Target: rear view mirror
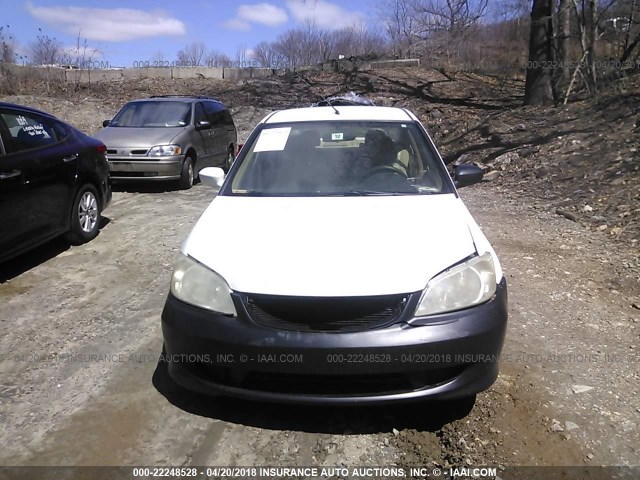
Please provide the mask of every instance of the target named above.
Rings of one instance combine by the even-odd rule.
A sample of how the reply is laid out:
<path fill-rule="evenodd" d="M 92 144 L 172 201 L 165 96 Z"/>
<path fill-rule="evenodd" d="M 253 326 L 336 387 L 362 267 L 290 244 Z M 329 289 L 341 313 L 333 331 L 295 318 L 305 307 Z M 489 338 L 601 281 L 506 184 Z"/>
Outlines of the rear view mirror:
<path fill-rule="evenodd" d="M 102 126 L 105 127 L 109 126 L 109 125 L 111 122 L 111 120 L 105 120 L 102 122 Z"/>
<path fill-rule="evenodd" d="M 352 141 L 356 139 L 356 135 L 350 131 L 342 131 L 338 132 L 330 132 L 323 135 L 322 138 L 323 142 L 327 143 L 331 142 L 344 141 Z"/>
<path fill-rule="evenodd" d="M 225 174 L 222 168 L 216 167 L 206 167 L 199 172 L 199 176 L 201 180 L 204 184 L 209 186 L 213 188 L 216 192 L 220 190 L 225 178 Z"/>
<path fill-rule="evenodd" d="M 209 121 L 205 120 L 201 120 L 196 123 L 196 129 L 201 130 L 207 129 L 211 128 L 211 124 Z"/>
<path fill-rule="evenodd" d="M 461 164 L 455 168 L 453 177 L 455 186 L 459 188 L 471 185 L 476 183 L 481 182 L 484 174 L 484 170 L 477 166 L 469 164 Z"/>

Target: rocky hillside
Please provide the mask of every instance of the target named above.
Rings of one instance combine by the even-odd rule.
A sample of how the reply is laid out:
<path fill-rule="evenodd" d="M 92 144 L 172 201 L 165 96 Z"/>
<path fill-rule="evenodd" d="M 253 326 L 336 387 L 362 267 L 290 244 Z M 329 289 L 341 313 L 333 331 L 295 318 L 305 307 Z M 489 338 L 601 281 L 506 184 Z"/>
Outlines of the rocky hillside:
<path fill-rule="evenodd" d="M 487 169 L 486 179 L 497 183 L 511 195 L 528 197 L 535 208 L 549 209 L 589 229 L 598 231 L 614 240 L 637 246 L 640 236 L 640 78 L 627 79 L 602 93 L 599 98 L 577 101 L 561 107 L 543 108 L 522 106 L 523 82 L 510 79 L 416 68 L 400 70 L 383 70 L 342 74 L 309 73 L 236 81 L 146 79 L 94 84 L 77 88 L 64 84 L 24 82 L 1 100 L 32 105 L 51 112 L 90 133 L 97 131 L 102 120 L 111 117 L 126 100 L 145 96 L 167 94 L 202 94 L 220 98 L 233 108 L 241 136 L 245 137 L 266 112 L 276 109 L 307 105 L 327 96 L 352 91 L 368 96 L 379 104 L 407 107 L 416 113 L 428 128 L 447 163 L 475 162 Z M 92 108 L 78 108 L 79 102 Z"/>

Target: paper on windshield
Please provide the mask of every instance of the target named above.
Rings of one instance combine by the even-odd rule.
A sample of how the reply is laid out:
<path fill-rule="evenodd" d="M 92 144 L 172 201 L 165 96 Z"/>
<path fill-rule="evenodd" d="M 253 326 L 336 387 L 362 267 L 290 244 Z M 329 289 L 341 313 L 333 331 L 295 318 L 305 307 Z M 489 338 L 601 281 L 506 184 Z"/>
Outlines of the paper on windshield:
<path fill-rule="evenodd" d="M 286 143 L 291 131 L 291 127 L 283 127 L 279 128 L 263 129 L 254 148 L 254 152 L 273 151 L 280 151 L 284 150 Z"/>

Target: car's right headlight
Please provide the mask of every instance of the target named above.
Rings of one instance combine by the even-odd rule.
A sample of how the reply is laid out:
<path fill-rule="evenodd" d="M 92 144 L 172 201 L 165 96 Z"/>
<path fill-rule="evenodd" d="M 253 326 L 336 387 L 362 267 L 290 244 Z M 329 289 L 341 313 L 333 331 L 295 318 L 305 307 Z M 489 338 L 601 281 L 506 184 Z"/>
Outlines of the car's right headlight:
<path fill-rule="evenodd" d="M 149 156 L 176 156 L 181 154 L 182 150 L 180 146 L 172 144 L 173 145 L 161 145 L 155 146 L 150 149 L 147 154 Z"/>
<path fill-rule="evenodd" d="M 415 313 L 417 317 L 459 310 L 483 303 L 492 298 L 496 291 L 496 274 L 492 254 L 488 253 L 474 257 L 441 273 L 430 280 L 423 293 Z"/>
<path fill-rule="evenodd" d="M 177 299 L 195 306 L 228 315 L 236 316 L 237 312 L 233 303 L 229 286 L 221 276 L 181 252 L 177 257 L 171 281 L 171 292 Z"/>

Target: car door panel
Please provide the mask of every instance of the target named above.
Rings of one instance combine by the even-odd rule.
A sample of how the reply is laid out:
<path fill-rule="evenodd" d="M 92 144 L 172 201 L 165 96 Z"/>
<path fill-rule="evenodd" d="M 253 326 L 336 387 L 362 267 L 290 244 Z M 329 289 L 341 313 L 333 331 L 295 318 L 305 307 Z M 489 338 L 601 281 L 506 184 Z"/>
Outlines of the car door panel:
<path fill-rule="evenodd" d="M 207 120 L 204 108 L 201 101 L 195 104 L 194 113 L 194 124 L 196 128 L 194 137 L 196 150 L 198 154 L 197 168 L 198 170 L 211 165 L 211 141 L 210 139 L 212 130 L 211 128 L 203 129 L 197 129 L 198 122 L 202 120 Z"/>
<path fill-rule="evenodd" d="M 227 133 L 225 127 L 223 115 L 223 107 L 219 104 L 210 101 L 205 103 L 205 109 L 207 113 L 207 117 L 212 126 L 212 134 L 210 139 L 210 143 L 214 159 L 214 163 L 217 167 L 225 164 L 227 157 L 227 146 L 226 141 Z"/>
<path fill-rule="evenodd" d="M 65 139 L 58 138 L 65 133 L 61 129 L 56 133 L 51 120 L 40 117 L 30 112 L 22 112 L 11 109 L 0 111 L 5 125 L 5 145 L 7 153 L 0 158 L 0 209 L 3 213 L 0 222 L 0 246 L 2 255 L 14 250 L 19 250 L 65 231 L 68 226 L 70 207 L 74 192 L 74 183 L 78 165 L 77 154 Z M 37 137 L 50 137 L 43 141 Z M 28 132 L 36 132 L 33 136 Z"/>

